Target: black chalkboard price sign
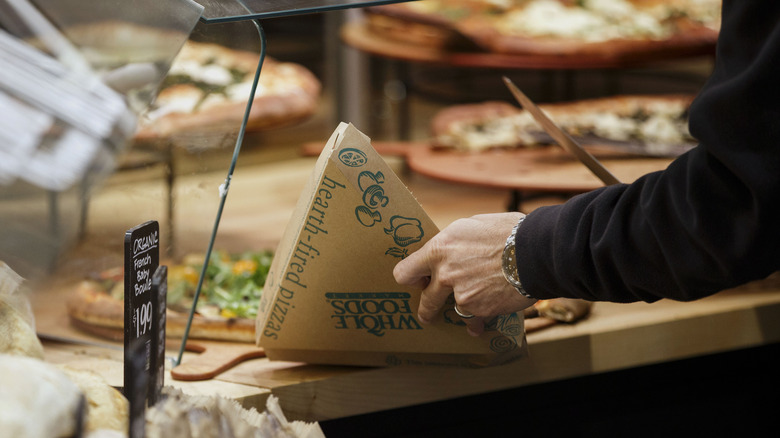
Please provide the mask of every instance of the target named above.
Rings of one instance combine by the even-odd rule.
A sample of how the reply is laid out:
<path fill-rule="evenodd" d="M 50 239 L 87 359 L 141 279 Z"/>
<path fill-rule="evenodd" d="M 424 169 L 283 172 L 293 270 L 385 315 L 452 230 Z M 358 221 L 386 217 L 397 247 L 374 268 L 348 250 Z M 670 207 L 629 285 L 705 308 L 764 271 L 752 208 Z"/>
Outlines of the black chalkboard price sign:
<path fill-rule="evenodd" d="M 167 267 L 163 265 L 158 267 L 152 278 L 152 294 L 154 314 L 152 321 L 151 358 L 150 362 L 149 385 L 149 389 L 147 399 L 149 406 L 154 405 L 159 399 L 161 390 L 164 384 L 165 359 L 166 321 L 167 295 Z"/>
<path fill-rule="evenodd" d="M 150 347 L 154 314 L 153 310 L 152 283 L 152 277 L 159 265 L 159 225 L 157 221 L 149 221 L 127 231 L 125 235 L 124 250 L 124 298 L 125 310 L 124 333 L 124 345 L 126 350 L 135 339 L 148 340 Z"/>
<path fill-rule="evenodd" d="M 124 245 L 124 393 L 129 402 L 131 414 L 142 415 L 145 407 L 152 367 L 156 365 L 153 357 L 156 356 L 157 336 L 154 329 L 158 326 L 155 322 L 158 298 L 153 291 L 153 277 L 159 266 L 159 253 L 160 241 L 159 225 L 157 221 L 149 221 L 128 230 L 125 234 Z M 138 418 L 131 418 L 131 436 L 143 436 L 133 425 L 138 423 Z"/>

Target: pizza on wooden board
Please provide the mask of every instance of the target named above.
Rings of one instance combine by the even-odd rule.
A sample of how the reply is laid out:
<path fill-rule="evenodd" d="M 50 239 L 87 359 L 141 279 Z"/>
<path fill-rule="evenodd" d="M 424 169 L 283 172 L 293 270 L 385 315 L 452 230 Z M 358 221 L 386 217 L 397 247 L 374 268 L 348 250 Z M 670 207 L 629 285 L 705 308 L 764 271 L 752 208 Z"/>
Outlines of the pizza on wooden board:
<path fill-rule="evenodd" d="M 259 53 L 234 49 L 214 43 L 194 41 L 181 32 L 117 20 L 70 26 L 63 31 L 89 62 L 114 87 L 126 91 L 131 107 L 142 113 L 135 139 L 142 142 L 180 138 L 193 141 L 182 146 L 198 149 L 222 146 L 215 139 L 237 134 L 243 120 L 260 57 Z M 265 56 L 247 125 L 247 131 L 282 127 L 303 121 L 316 111 L 321 90 L 321 83 L 310 70 L 300 64 L 282 61 Z"/>
<path fill-rule="evenodd" d="M 525 320 L 524 325 L 526 333 L 532 333 L 561 323 L 568 324 L 572 324 L 584 319 L 590 315 L 594 303 L 585 300 L 566 298 L 554 298 L 556 299 L 541 300 L 537 301 L 534 305 L 524 310 L 524 316 Z"/>
<path fill-rule="evenodd" d="M 419 2 L 412 2 L 369 8 L 370 14 L 381 15 L 395 20 L 408 21 L 452 31 L 464 36 L 487 51 L 502 53 L 534 55 L 603 57 L 607 59 L 634 58 L 656 53 L 692 53 L 714 48 L 720 25 L 721 0 L 683 0 L 672 2 L 660 0 L 424 0 Z"/>
<path fill-rule="evenodd" d="M 452 1 L 424 0 L 405 3 L 372 6 L 365 9 L 365 16 L 369 29 L 390 39 L 427 47 L 464 47 L 470 44 L 458 31 L 456 23 L 472 15 L 491 14 L 501 13 L 502 7 L 486 0 L 458 0 Z"/>
<path fill-rule="evenodd" d="M 458 29 L 480 45 L 492 51 L 503 53 L 546 54 L 612 57 L 635 57 L 656 52 L 671 53 L 680 48 L 713 47 L 717 39 L 720 17 L 720 1 L 682 1 L 672 2 L 657 0 L 584 0 L 571 3 L 554 0 L 535 0 L 521 3 L 508 9 L 504 13 L 491 15 L 473 15 L 458 23 Z"/>
<path fill-rule="evenodd" d="M 541 109 L 562 129 L 583 143 L 614 147 L 611 151 L 619 151 L 622 146 L 627 152 L 631 146 L 641 148 L 647 155 L 674 156 L 696 145 L 688 130 L 688 109 L 695 96 L 684 94 L 666 94 L 662 95 L 623 95 L 541 105 Z M 437 113 L 432 119 L 431 126 L 434 147 L 474 152 L 503 148 L 534 147 L 552 144 L 551 140 L 530 114 L 517 106 L 501 101 L 490 101 L 481 103 L 450 106 Z"/>
<path fill-rule="evenodd" d="M 273 256 L 269 250 L 230 255 L 224 252 L 215 252 L 210 259 L 189 334 L 190 339 L 199 339 L 255 343 L 255 320 L 260 297 Z M 66 307 L 72 325 L 77 329 L 96 336 L 120 342 L 124 335 L 124 274 L 121 267 L 100 272 L 78 283 L 66 300 Z M 168 289 L 166 323 L 166 336 L 179 339 L 184 335 L 203 260 L 202 256 L 193 254 L 168 268 Z M 559 323 L 574 323 L 586 317 L 590 313 L 591 304 L 582 300 L 556 299 L 539 301 L 524 312 L 527 320 L 526 332 L 534 332 Z"/>
<path fill-rule="evenodd" d="M 189 333 L 190 338 L 254 343 L 255 339 L 255 318 L 262 290 L 273 255 L 271 251 L 259 251 L 236 254 L 215 251 L 210 258 Z M 100 272 L 78 283 L 66 301 L 67 311 L 73 326 L 81 330 L 101 337 L 119 341 L 124 337 L 124 274 L 121 267 Z M 168 287 L 166 325 L 166 336 L 181 338 L 184 334 L 204 258 L 193 254 L 168 267 Z"/>
<path fill-rule="evenodd" d="M 174 60 L 155 100 L 140 121 L 135 140 L 146 141 L 180 136 L 189 137 L 210 133 L 229 132 L 234 133 L 238 131 L 245 113 L 259 59 L 259 53 L 231 49 L 217 44 L 197 42 L 189 40 Z M 322 85 L 311 72 L 300 64 L 279 61 L 268 56 L 264 60 L 247 123 L 247 131 L 281 127 L 300 122 L 308 118 L 316 111 Z"/>

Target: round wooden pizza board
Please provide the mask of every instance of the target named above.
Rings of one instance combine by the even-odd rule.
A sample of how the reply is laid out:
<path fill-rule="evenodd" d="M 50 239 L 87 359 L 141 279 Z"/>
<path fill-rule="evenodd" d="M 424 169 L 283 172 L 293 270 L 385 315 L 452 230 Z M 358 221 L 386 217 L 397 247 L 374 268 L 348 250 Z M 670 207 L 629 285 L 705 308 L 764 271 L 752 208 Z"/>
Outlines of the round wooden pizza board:
<path fill-rule="evenodd" d="M 445 181 L 494 188 L 499 188 L 533 192 L 580 193 L 596 189 L 604 185 L 594 174 L 567 152 L 556 146 L 529 149 L 495 150 L 474 153 L 424 147 L 410 147 L 406 153 L 406 160 L 410 169 L 422 175 Z M 665 169 L 673 159 L 667 158 L 655 158 L 600 155 L 594 154 L 621 182 L 629 183 L 648 173 Z"/>
<path fill-rule="evenodd" d="M 690 45 L 674 45 L 665 50 L 657 50 L 639 54 L 632 53 L 603 55 L 583 54 L 579 55 L 502 53 L 470 50 L 451 49 L 436 45 L 414 44 L 406 40 L 394 39 L 385 34 L 376 33 L 365 21 L 345 24 L 340 31 L 342 40 L 348 45 L 369 54 L 386 58 L 405 61 L 464 67 L 511 69 L 540 69 L 563 70 L 598 69 L 612 69 L 645 66 L 664 61 L 714 55 L 714 43 L 702 44 L 694 40 Z"/>
<path fill-rule="evenodd" d="M 371 143 L 378 152 L 383 155 L 403 157 L 410 169 L 424 176 L 448 182 L 473 185 L 483 187 L 536 192 L 565 193 L 581 193 L 602 187 L 603 183 L 582 164 L 558 146 L 551 146 L 529 149 L 495 150 L 471 153 L 433 147 L 427 142 L 387 142 L 379 141 Z M 623 182 L 630 183 L 645 174 L 665 169 L 671 162 L 673 158 L 655 158 L 613 153 L 604 153 L 593 151 L 593 155 Z M 301 151 L 302 156 L 318 156 L 325 145 L 320 141 L 303 144 Z"/>
<path fill-rule="evenodd" d="M 58 342 L 100 346 L 111 350 L 122 349 L 124 330 L 106 328 L 101 331 L 93 327 L 88 331 L 77 328 L 69 317 L 63 302 L 63 297 L 73 289 L 73 282 L 63 282 L 62 285 L 53 280 L 50 287 L 43 287 L 29 295 L 35 318 L 36 332 L 41 338 Z M 264 350 L 253 343 L 210 341 L 197 339 L 189 339 L 184 350 L 189 353 L 183 357 L 182 363 L 171 370 L 172 379 L 189 381 L 210 379 L 244 361 L 265 356 Z M 176 354 L 181 345 L 181 338 L 168 337 L 166 344 L 167 355 Z"/>

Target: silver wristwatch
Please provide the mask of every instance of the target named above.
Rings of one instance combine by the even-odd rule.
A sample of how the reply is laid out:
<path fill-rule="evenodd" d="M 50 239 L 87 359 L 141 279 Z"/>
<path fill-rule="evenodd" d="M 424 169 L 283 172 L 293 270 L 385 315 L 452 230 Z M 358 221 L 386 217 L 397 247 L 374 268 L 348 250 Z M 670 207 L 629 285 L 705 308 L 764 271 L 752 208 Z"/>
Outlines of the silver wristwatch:
<path fill-rule="evenodd" d="M 511 233 L 506 242 L 502 257 L 502 265 L 503 275 L 510 284 L 515 287 L 520 294 L 529 299 L 534 299 L 525 290 L 520 282 L 517 267 L 517 263 L 515 247 L 516 235 L 518 229 L 526 217 L 524 215 L 513 228 Z"/>

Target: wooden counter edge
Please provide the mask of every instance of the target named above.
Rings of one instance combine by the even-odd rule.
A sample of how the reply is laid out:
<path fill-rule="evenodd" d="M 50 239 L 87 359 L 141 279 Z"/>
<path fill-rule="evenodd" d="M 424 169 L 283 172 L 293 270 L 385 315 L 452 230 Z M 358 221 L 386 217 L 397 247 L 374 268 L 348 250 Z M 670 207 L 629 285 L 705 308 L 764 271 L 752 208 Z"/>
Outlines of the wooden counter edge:
<path fill-rule="evenodd" d="M 587 325 L 558 328 L 565 334 L 529 337 L 529 357 L 508 365 L 477 369 L 425 367 L 364 368 L 334 367 L 337 372 L 330 373 L 313 365 L 287 363 L 288 367 L 264 359 L 245 363 L 216 379 L 249 384 L 246 375 L 263 376 L 263 366 L 274 367 L 274 371 L 266 376 L 265 384 L 272 383 L 271 392 L 280 399 L 281 406 L 291 420 L 322 421 L 500 390 L 629 368 L 736 350 L 780 341 L 780 289 L 752 291 L 748 290 L 741 294 L 726 294 L 695 303 L 640 304 L 663 316 L 658 318 L 638 318 L 635 324 L 625 324 L 612 331 L 600 328 L 588 329 Z M 689 313 L 678 318 L 674 312 L 687 306 Z M 311 369 L 316 369 L 318 375 L 309 374 Z M 275 380 L 273 375 L 285 376 Z"/>
<path fill-rule="evenodd" d="M 93 372 L 102 377 L 110 386 L 121 389 L 123 385 L 123 351 L 96 346 L 82 345 L 53 341 L 43 341 L 44 361 L 55 365 Z M 271 394 L 269 389 L 256 386 L 218 380 L 190 381 L 179 381 L 172 378 L 170 372 L 170 367 L 166 365 L 164 385 L 179 389 L 187 395 L 208 396 L 216 395 L 235 400 L 247 409 L 254 408 L 261 412 L 265 410 L 266 401 Z"/>

